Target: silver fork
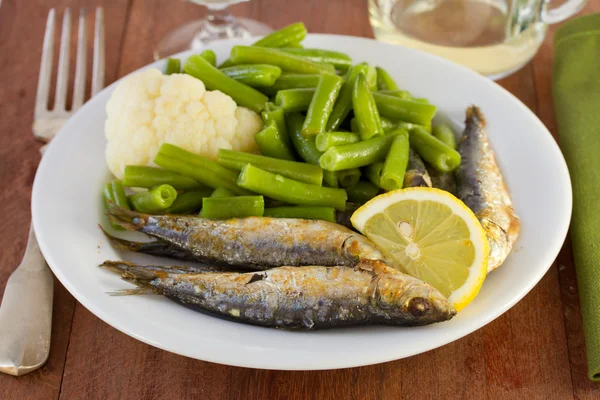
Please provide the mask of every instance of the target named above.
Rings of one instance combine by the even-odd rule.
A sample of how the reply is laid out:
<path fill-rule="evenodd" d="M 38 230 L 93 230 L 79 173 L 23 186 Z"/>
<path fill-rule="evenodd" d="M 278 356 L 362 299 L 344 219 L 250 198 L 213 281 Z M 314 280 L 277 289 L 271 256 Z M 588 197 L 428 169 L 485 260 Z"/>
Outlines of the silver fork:
<path fill-rule="evenodd" d="M 42 366 L 48 358 L 50 347 L 53 293 L 53 278 L 41 253 L 32 226 L 30 228 L 27 246 L 22 262 L 8 280 L 0 308 L 0 371 L 12 375 L 19 376 L 35 370 Z M 36 137 L 46 141 L 50 141 L 66 121 L 83 103 L 85 95 L 86 69 L 85 11 L 80 10 L 73 100 L 72 110 L 66 110 L 66 97 L 69 73 L 69 44 L 71 25 L 70 9 L 66 9 L 63 18 L 54 109 L 48 110 L 47 106 L 52 68 L 52 58 L 54 37 L 55 9 L 50 9 L 46 27 L 35 106 L 33 130 Z M 96 12 L 92 82 L 92 97 L 104 87 L 104 45 L 103 12 L 99 7 Z"/>

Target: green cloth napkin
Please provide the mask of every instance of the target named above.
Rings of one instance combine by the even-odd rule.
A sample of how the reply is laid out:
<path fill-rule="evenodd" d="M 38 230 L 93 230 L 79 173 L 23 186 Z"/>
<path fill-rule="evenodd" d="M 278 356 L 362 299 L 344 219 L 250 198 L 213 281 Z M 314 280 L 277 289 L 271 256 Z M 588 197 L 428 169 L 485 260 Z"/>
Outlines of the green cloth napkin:
<path fill-rule="evenodd" d="M 553 96 L 561 147 L 569 167 L 573 186 L 574 204 L 571 231 L 588 362 L 588 373 L 591 380 L 600 381 L 600 14 L 591 14 L 572 20 L 557 30 L 555 37 L 555 52 L 553 76 Z"/>

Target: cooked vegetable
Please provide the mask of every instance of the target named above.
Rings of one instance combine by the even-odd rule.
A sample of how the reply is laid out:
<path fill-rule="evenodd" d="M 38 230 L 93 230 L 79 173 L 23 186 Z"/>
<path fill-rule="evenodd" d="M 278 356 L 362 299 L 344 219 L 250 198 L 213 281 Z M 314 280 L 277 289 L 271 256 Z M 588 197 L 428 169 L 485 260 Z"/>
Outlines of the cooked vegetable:
<path fill-rule="evenodd" d="M 372 94 L 367 85 L 365 74 L 361 72 L 357 77 L 352 95 L 352 104 L 356 121 L 358 126 L 358 132 L 362 140 L 366 140 L 372 137 L 382 135 L 384 133 L 379 114 Z"/>
<path fill-rule="evenodd" d="M 129 165 L 125 167 L 123 182 L 123 185 L 128 187 L 151 188 L 163 184 L 167 184 L 173 187 L 177 190 L 184 190 L 204 188 L 205 186 L 194 179 L 165 169 L 143 166 Z"/>
<path fill-rule="evenodd" d="M 342 170 L 337 172 L 338 181 L 340 186 L 343 188 L 347 188 L 353 186 L 359 182 L 361 175 L 361 171 L 357 168 L 350 168 L 352 169 Z"/>
<path fill-rule="evenodd" d="M 167 58 L 167 63 L 165 73 L 167 75 L 177 74 L 181 72 L 181 62 L 179 59 L 173 58 L 169 58 L 168 60 Z"/>
<path fill-rule="evenodd" d="M 105 203 L 107 206 L 111 203 L 115 204 L 115 205 L 124 209 L 130 209 L 129 203 L 122 184 L 120 180 L 114 180 L 106 184 L 103 192 Z M 120 230 L 122 229 L 119 225 L 111 224 L 114 229 Z"/>
<path fill-rule="evenodd" d="M 267 94 L 274 94 L 281 90 L 303 88 L 316 88 L 319 82 L 320 75 L 314 74 L 306 74 L 286 73 L 282 73 L 280 77 L 276 80 L 272 87 L 263 89 Z"/>
<path fill-rule="evenodd" d="M 205 59 L 199 55 L 192 55 L 186 61 L 184 65 L 184 71 L 188 74 L 200 80 L 211 90 L 218 90 L 228 95 L 240 106 L 246 107 L 258 113 L 263 110 L 268 99 L 264 94 L 249 86 L 232 79 Z"/>
<path fill-rule="evenodd" d="M 380 188 L 370 182 L 363 181 L 359 181 L 354 185 L 345 189 L 347 193 L 349 201 L 354 203 L 363 204 L 378 195 L 379 189 Z"/>
<path fill-rule="evenodd" d="M 244 46 L 234 46 L 230 55 L 230 59 L 233 64 L 260 64 L 260 63 L 272 65 L 279 67 L 282 71 L 303 73 L 312 74 L 335 74 L 335 68 L 330 64 L 323 64 L 310 61 L 302 57 L 282 52 L 276 49 L 262 47 Z"/>
<path fill-rule="evenodd" d="M 236 195 L 225 187 L 218 187 L 209 195 L 211 196 L 205 196 L 207 197 L 216 198 L 229 197 L 233 197 Z"/>
<path fill-rule="evenodd" d="M 339 128 L 342 123 L 346 118 L 352 108 L 352 96 L 354 89 L 355 83 L 359 73 L 362 72 L 367 73 L 368 65 L 360 64 L 351 67 L 347 73 L 343 84 L 326 126 L 326 131 L 333 131 Z"/>
<path fill-rule="evenodd" d="M 432 105 L 399 98 L 375 92 L 372 94 L 380 114 L 393 120 L 399 120 L 427 126 L 430 123 L 438 108 Z"/>
<path fill-rule="evenodd" d="M 218 148 L 227 148 L 255 153 L 258 149 L 253 135 L 262 128 L 263 124 L 259 115 L 243 107 L 237 107 L 232 98 L 218 91 L 206 91 L 203 82 L 186 74 L 163 75 L 158 69 L 148 68 L 126 77 L 119 81 L 106 106 L 107 118 L 105 123 L 106 147 L 106 161 L 110 170 L 116 178 L 123 180 L 125 165 L 143 165 L 150 166 L 161 144 L 165 142 L 174 144 L 191 152 L 210 158 L 216 158 Z"/>
<path fill-rule="evenodd" d="M 216 198 L 211 196 L 210 198 L 204 198 L 202 206 L 202 214 L 204 218 L 217 219 L 244 218 L 254 216 L 262 216 L 264 212 L 264 200 L 263 196 L 249 196 L 227 197 L 220 197 Z"/>
<path fill-rule="evenodd" d="M 207 188 L 189 191 L 179 194 L 171 206 L 161 212 L 165 214 L 192 214 L 198 212 L 202 206 L 202 199 L 211 195 L 212 190 L 208 187 Z"/>
<path fill-rule="evenodd" d="M 262 118 L 265 124 L 267 124 L 272 121 L 276 123 L 280 137 L 284 142 L 287 147 L 291 149 L 291 144 L 287 130 L 284 110 L 276 106 L 271 103 L 267 103 L 267 109 L 261 113 Z"/>
<path fill-rule="evenodd" d="M 281 133 L 276 122 L 277 121 L 271 121 L 265 128 L 256 134 L 255 139 L 262 154 L 269 157 L 286 160 L 294 160 L 294 156 L 291 148 L 285 137 Z"/>
<path fill-rule="evenodd" d="M 156 164 L 168 170 L 176 172 L 182 175 L 191 177 L 211 188 L 215 188 L 222 186 L 230 190 L 237 195 L 246 195 L 250 193 L 237 186 L 237 173 L 227 169 L 215 162 L 204 157 L 189 152 L 171 144 L 165 143 L 160 147 L 159 151 L 154 160 Z"/>
<path fill-rule="evenodd" d="M 307 219 L 322 220 L 332 222 L 336 222 L 336 210 L 332 207 L 301 206 L 289 206 L 283 207 L 266 208 L 264 211 L 264 217 L 281 218 L 288 218 Z"/>
<path fill-rule="evenodd" d="M 351 144 L 360 141 L 359 136 L 354 133 L 348 132 L 322 132 L 317 135 L 315 139 L 316 146 L 318 150 L 323 152 L 331 147 L 336 146 L 347 144 Z"/>
<path fill-rule="evenodd" d="M 321 75 L 319 83 L 316 88 L 311 100 L 303 126 L 302 133 L 305 136 L 316 136 L 317 134 L 325 131 L 326 125 L 343 82 L 342 78 L 336 75 Z"/>
<path fill-rule="evenodd" d="M 416 127 L 410 130 L 410 144 L 421 157 L 439 171 L 446 172 L 452 171 L 460 165 L 461 161 L 461 157 L 459 153 L 420 127 Z"/>
<path fill-rule="evenodd" d="M 209 49 L 206 49 L 200 53 L 200 56 L 209 62 L 211 65 L 216 66 L 216 55 L 214 51 Z"/>
<path fill-rule="evenodd" d="M 274 83 L 281 74 L 281 69 L 275 66 L 263 64 L 254 64 L 252 65 L 237 65 L 220 69 L 223 73 L 239 82 L 255 88 L 261 88 L 273 86 Z"/>
<path fill-rule="evenodd" d="M 397 190 L 403 188 L 405 173 L 407 168 L 409 157 L 409 138 L 407 130 L 402 129 L 397 131 L 402 133 L 396 135 L 389 151 L 386 157 L 381 174 L 380 182 L 380 186 L 387 191 Z"/>
<path fill-rule="evenodd" d="M 287 113 L 304 111 L 308 110 L 315 92 L 315 89 L 288 89 L 278 91 L 275 100 L 276 105 L 282 109 Z"/>
<path fill-rule="evenodd" d="M 377 75 L 377 85 L 379 91 L 386 90 L 398 90 L 398 87 L 396 83 L 386 70 L 380 67 L 376 67 Z"/>
<path fill-rule="evenodd" d="M 157 213 L 163 211 L 172 205 L 177 196 L 177 191 L 170 185 L 163 184 L 150 189 L 146 191 L 134 194 L 128 197 L 132 206 L 136 211 L 144 213 Z"/>
<path fill-rule="evenodd" d="M 352 59 L 347 54 L 335 51 L 319 49 L 293 48 L 281 48 L 280 50 L 287 53 L 297 55 L 318 63 L 331 64 L 337 69 L 345 71 L 352 65 Z"/>
<path fill-rule="evenodd" d="M 339 210 L 344 210 L 347 196 L 345 191 L 342 189 L 331 188 L 308 184 L 268 172 L 247 163 L 242 169 L 238 179 L 238 185 L 243 188 L 286 203 L 293 204 L 315 206 L 332 206 Z"/>
<path fill-rule="evenodd" d="M 382 170 L 383 170 L 384 162 L 376 162 L 369 165 L 365 168 L 365 175 L 369 180 L 372 183 L 378 187 L 380 187 L 380 182 Z"/>
<path fill-rule="evenodd" d="M 378 93 L 395 97 L 408 100 L 414 100 L 410 93 L 410 92 L 402 90 L 379 90 Z"/>
<path fill-rule="evenodd" d="M 329 148 L 320 158 L 320 165 L 323 169 L 331 171 L 338 171 L 352 168 L 356 168 L 366 166 L 375 162 L 383 160 L 387 154 L 394 139 L 394 135 L 387 135 L 385 136 L 378 136 L 368 140 L 352 144 L 333 147 Z"/>
<path fill-rule="evenodd" d="M 444 123 L 442 123 L 433 126 L 432 130 L 432 134 L 439 140 L 445 144 L 453 149 L 457 148 L 456 136 L 454 132 L 450 126 Z"/>
<path fill-rule="evenodd" d="M 253 44 L 253 46 L 272 47 L 283 47 L 295 44 L 299 44 L 306 37 L 307 31 L 303 22 L 297 22 L 289 25 L 283 28 L 273 32 L 260 39 Z"/>
<path fill-rule="evenodd" d="M 221 149 L 219 152 L 218 163 L 227 168 L 239 171 L 247 164 L 251 164 L 256 167 L 266 170 L 266 171 L 299 181 L 316 185 L 322 185 L 323 170 L 319 166 L 310 164 L 279 159 L 252 154 L 232 151 Z"/>

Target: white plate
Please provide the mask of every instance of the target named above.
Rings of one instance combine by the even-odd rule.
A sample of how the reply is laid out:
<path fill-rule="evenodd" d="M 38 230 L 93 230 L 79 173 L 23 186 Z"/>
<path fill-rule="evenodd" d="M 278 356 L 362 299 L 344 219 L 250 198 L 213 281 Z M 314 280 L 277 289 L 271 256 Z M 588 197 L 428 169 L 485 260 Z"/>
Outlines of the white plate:
<path fill-rule="evenodd" d="M 522 232 L 516 248 L 502 267 L 489 276 L 476 300 L 451 321 L 419 328 L 365 327 L 309 332 L 292 332 L 251 326 L 224 320 L 198 313 L 159 296 L 110 297 L 105 292 L 131 286 L 96 266 L 105 260 L 122 258 L 107 243 L 97 225 L 102 215 L 101 189 L 110 176 L 104 160 L 104 135 L 105 105 L 115 87 L 111 85 L 86 104 L 68 122 L 50 146 L 39 167 L 34 184 L 32 207 L 33 223 L 42 252 L 56 276 L 79 302 L 101 319 L 128 335 L 157 347 L 193 358 L 237 366 L 271 369 L 307 370 L 342 368 L 378 363 L 422 353 L 458 339 L 482 327 L 506 311 L 530 291 L 546 272 L 557 255 L 566 236 L 572 207 L 570 179 L 564 159 L 549 132 L 531 111 L 512 95 L 493 82 L 469 70 L 431 55 L 362 38 L 327 35 L 308 35 L 305 46 L 339 50 L 350 54 L 355 62 L 364 61 L 385 67 L 402 87 L 421 97 L 426 97 L 448 117 L 460 124 L 467 106 L 475 104 L 481 107 L 488 120 L 488 132 L 522 224 Z M 225 60 L 234 42 L 220 42 L 213 46 L 220 60 Z M 151 65 L 162 68 L 162 61 Z"/>

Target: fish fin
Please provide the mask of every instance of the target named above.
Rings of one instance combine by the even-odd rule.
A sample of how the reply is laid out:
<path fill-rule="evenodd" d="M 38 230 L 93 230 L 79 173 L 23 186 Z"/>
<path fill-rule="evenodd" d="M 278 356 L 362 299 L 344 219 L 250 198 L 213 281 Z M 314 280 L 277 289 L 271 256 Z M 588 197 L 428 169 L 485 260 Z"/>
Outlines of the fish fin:
<path fill-rule="evenodd" d="M 118 206 L 114 203 L 107 199 L 107 215 L 111 223 L 113 223 L 127 230 L 132 231 L 137 231 L 146 224 L 147 219 L 150 215 L 143 214 L 130 210 L 128 210 Z"/>
<path fill-rule="evenodd" d="M 107 292 L 108 295 L 117 297 L 118 296 L 142 295 L 157 295 L 161 294 L 156 289 L 149 287 L 139 287 L 141 288 L 129 289 L 123 289 Z"/>
<path fill-rule="evenodd" d="M 468 106 L 466 113 L 467 123 L 470 119 L 471 120 L 477 123 L 482 126 L 482 127 L 486 125 L 486 121 L 484 116 L 479 107 L 473 105 L 469 107 Z"/>
<path fill-rule="evenodd" d="M 99 224 L 99 227 L 107 238 L 112 246 L 114 248 L 118 250 L 125 250 L 133 252 L 144 252 L 144 247 L 150 244 L 152 244 L 155 242 L 139 242 L 131 241 L 116 237 L 109 233 L 103 226 Z"/>
<path fill-rule="evenodd" d="M 135 284 L 139 286 L 148 286 L 153 279 L 163 278 L 168 276 L 168 272 L 162 270 L 158 267 L 148 267 L 122 261 L 106 261 L 99 266 L 119 275 L 124 280 Z"/>

